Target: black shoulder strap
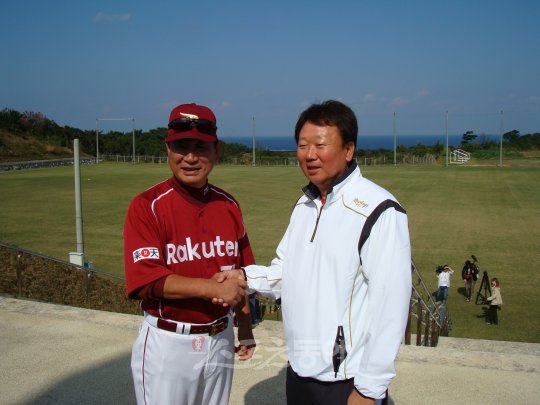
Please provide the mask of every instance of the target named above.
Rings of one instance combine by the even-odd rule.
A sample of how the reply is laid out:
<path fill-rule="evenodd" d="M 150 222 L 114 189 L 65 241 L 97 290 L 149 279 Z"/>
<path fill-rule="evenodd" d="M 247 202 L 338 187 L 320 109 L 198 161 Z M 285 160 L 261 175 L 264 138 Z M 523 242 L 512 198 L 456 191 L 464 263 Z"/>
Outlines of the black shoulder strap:
<path fill-rule="evenodd" d="M 360 237 L 358 246 L 358 250 L 359 256 L 363 246 L 369 237 L 372 229 L 374 225 L 382 214 L 385 211 L 390 208 L 393 208 L 397 211 L 406 214 L 406 211 L 396 201 L 390 200 L 385 200 L 378 205 L 367 218 L 366 222 L 363 227 Z"/>

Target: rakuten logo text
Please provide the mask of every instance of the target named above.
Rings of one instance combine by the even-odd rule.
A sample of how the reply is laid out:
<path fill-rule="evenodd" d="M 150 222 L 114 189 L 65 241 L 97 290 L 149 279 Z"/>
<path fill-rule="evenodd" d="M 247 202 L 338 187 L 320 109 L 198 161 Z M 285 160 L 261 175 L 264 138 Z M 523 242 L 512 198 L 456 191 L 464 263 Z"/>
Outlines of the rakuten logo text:
<path fill-rule="evenodd" d="M 225 241 L 221 240 L 220 236 L 216 236 L 216 240 L 192 244 L 190 237 L 186 238 L 186 243 L 177 245 L 169 243 L 166 247 L 167 263 L 168 265 L 172 263 L 179 263 L 187 261 L 199 260 L 203 258 L 210 258 L 218 256 L 220 257 L 229 256 L 231 257 L 238 256 L 238 241 Z"/>

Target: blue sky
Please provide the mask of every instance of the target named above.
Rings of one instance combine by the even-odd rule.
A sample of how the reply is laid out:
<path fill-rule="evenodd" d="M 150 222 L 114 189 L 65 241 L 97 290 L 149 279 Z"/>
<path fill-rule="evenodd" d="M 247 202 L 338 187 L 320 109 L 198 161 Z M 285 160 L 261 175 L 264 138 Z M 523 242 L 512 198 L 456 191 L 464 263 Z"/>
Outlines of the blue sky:
<path fill-rule="evenodd" d="M 499 134 L 502 122 L 503 131 L 518 129 L 522 134 L 540 131 L 540 1 L 459 0 L 449 1 L 339 1 L 298 0 L 250 1 L 123 1 L 22 0 L 2 3 L 0 10 L 1 59 L 0 66 L 0 108 L 40 112 L 61 125 L 94 130 L 97 118 L 135 118 L 135 128 L 146 130 L 165 126 L 171 108 L 186 101 L 209 105 L 217 114 L 220 137 L 251 135 L 254 116 L 257 135 L 291 135 L 299 113 L 311 103 L 332 98 L 348 103 L 358 115 L 361 134 L 392 134 L 395 113 L 397 134 L 445 134 L 445 115 L 447 110 L 449 134 L 461 134 L 470 129 L 479 134 Z M 99 128 L 131 131 L 131 122 L 102 122 Z"/>

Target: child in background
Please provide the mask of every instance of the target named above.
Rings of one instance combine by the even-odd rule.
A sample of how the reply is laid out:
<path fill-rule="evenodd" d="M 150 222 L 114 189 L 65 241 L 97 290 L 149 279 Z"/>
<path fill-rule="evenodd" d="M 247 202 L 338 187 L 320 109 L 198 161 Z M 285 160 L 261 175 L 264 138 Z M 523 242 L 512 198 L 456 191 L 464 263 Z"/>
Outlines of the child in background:
<path fill-rule="evenodd" d="M 441 302 L 445 305 L 448 295 L 448 289 L 450 285 L 450 277 L 453 273 L 453 271 L 448 265 L 444 265 L 443 269 L 438 275 L 438 285 L 437 298 L 437 302 Z"/>

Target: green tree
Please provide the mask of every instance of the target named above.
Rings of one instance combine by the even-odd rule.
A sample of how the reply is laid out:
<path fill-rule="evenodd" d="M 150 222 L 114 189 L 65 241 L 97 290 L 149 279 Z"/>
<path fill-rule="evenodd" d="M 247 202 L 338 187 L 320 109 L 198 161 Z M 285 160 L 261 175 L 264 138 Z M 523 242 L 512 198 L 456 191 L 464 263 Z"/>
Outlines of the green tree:
<path fill-rule="evenodd" d="M 467 145 L 473 142 L 477 137 L 477 135 L 472 131 L 466 131 L 462 136 L 461 144 L 463 145 Z"/>
<path fill-rule="evenodd" d="M 8 130 L 15 133 L 18 132 L 18 125 L 22 114 L 15 110 L 5 108 L 5 109 L 0 112 L 0 129 Z"/>
<path fill-rule="evenodd" d="M 439 156 L 445 153 L 445 146 L 438 141 L 437 141 L 435 145 L 432 146 L 431 150 L 434 155 Z"/>
<path fill-rule="evenodd" d="M 520 134 L 521 133 L 517 130 L 512 130 L 503 134 L 503 142 L 510 144 L 514 144 L 515 143 L 519 140 Z"/>

